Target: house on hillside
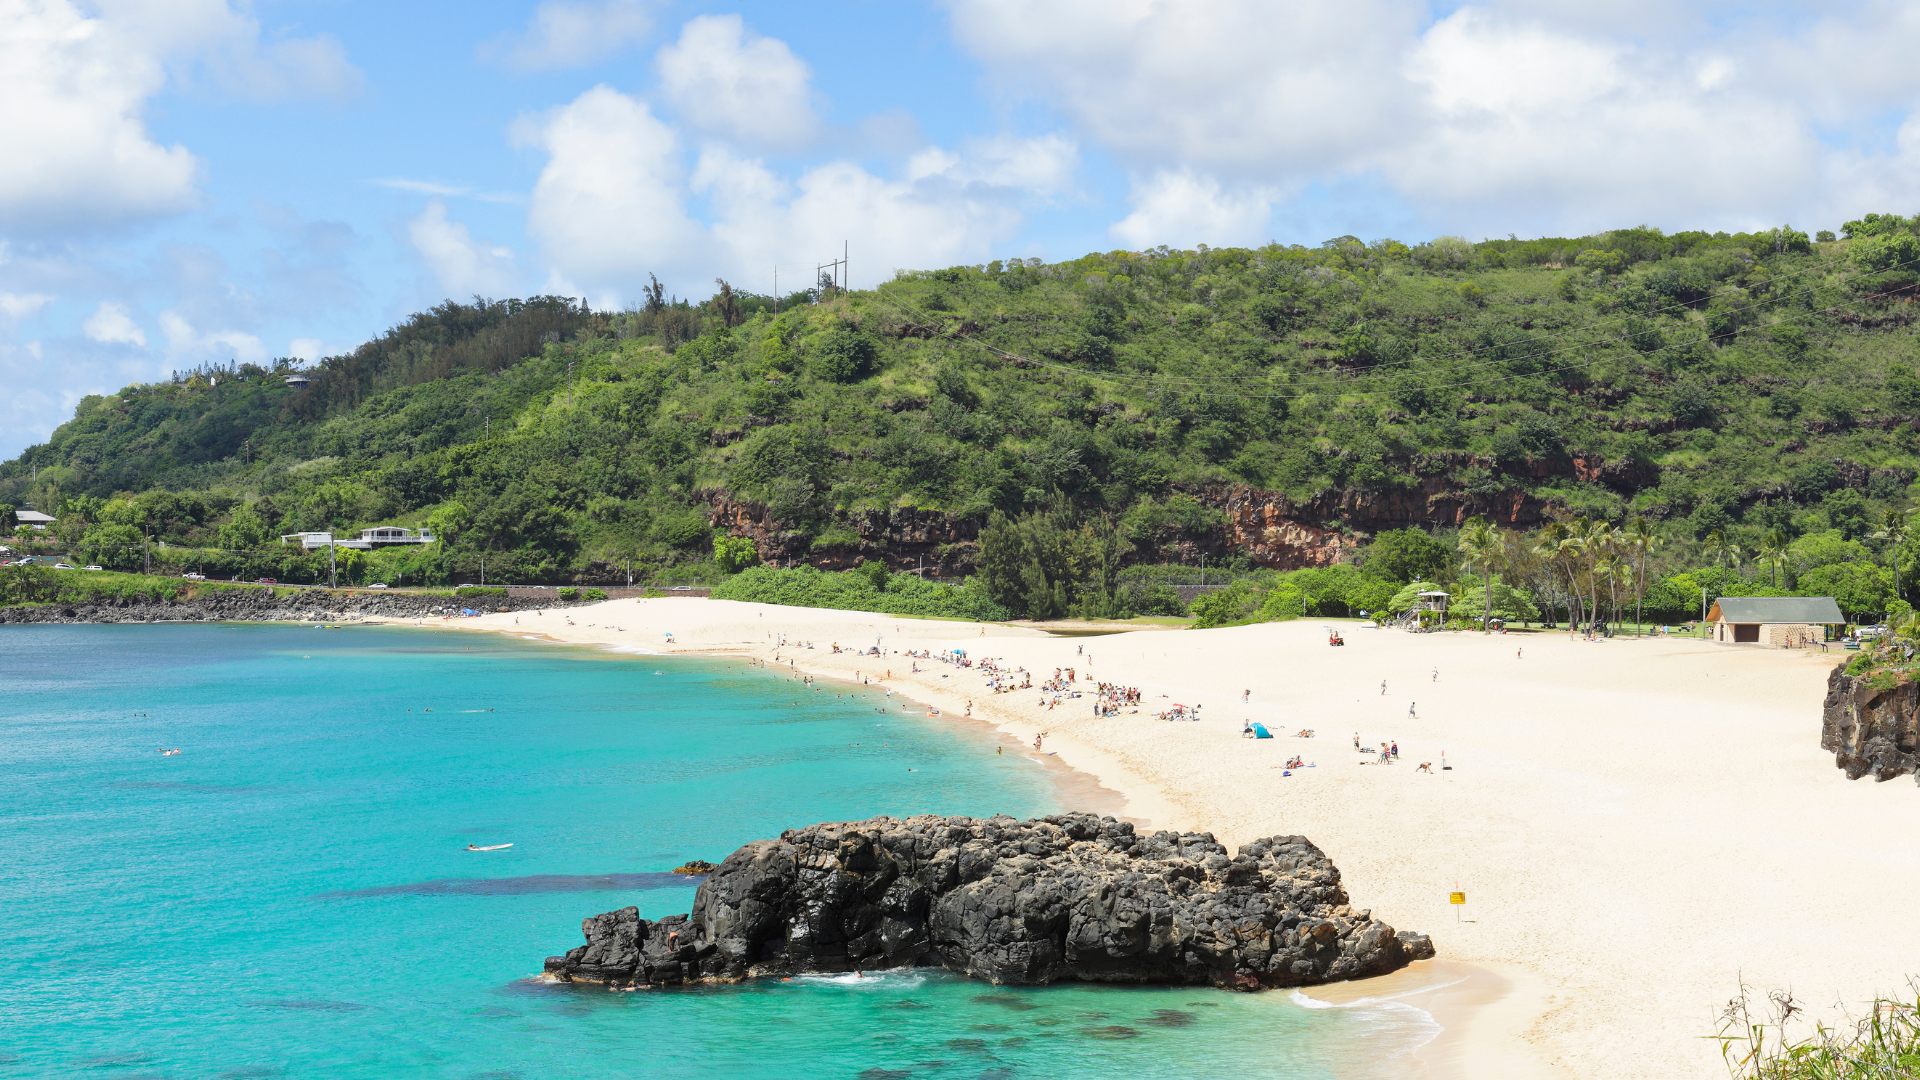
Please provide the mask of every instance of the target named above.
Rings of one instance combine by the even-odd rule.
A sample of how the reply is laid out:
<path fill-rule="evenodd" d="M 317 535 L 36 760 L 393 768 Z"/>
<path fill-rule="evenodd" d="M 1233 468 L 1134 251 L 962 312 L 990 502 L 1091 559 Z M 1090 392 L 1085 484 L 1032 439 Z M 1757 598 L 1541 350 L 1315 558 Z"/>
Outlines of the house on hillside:
<path fill-rule="evenodd" d="M 1712 629 L 1712 641 L 1729 643 L 1750 643 L 1784 647 L 1800 647 L 1830 640 L 1837 628 L 1845 625 L 1846 621 L 1833 597 L 1723 597 L 1716 600 L 1706 618 Z"/>
<path fill-rule="evenodd" d="M 18 510 L 15 514 L 21 528 L 28 528 L 43 531 L 55 524 L 56 518 L 36 511 L 28 510 Z"/>
<path fill-rule="evenodd" d="M 298 542 L 305 551 L 329 546 L 364 550 L 395 545 L 433 543 L 435 538 L 428 529 L 413 530 L 399 527 L 384 526 L 361 530 L 358 539 L 336 539 L 331 532 L 315 531 L 284 534 L 280 537 L 283 544 Z"/>

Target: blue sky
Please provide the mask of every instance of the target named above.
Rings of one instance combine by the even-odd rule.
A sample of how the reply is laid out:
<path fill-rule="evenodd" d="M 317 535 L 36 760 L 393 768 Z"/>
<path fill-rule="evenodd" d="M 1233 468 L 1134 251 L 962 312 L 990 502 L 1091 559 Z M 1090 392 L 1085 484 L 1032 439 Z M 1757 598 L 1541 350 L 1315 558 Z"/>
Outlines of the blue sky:
<path fill-rule="evenodd" d="M 81 397 L 202 363 L 336 354 L 440 299 L 557 292 L 619 307 L 655 272 L 678 295 L 706 296 L 716 275 L 755 291 L 800 286 L 813 264 L 851 244 L 856 284 L 871 285 L 897 269 L 1136 247 L 1319 242 L 1333 236 L 1578 235 L 1617 225 L 1829 228 L 1871 209 L 1911 212 L 1920 204 L 1920 74 L 1905 56 L 1920 29 L 1912 6 L 1668 2 L 1427 4 L 1402 0 L 956 0 L 822 5 L 609 0 L 394 5 L 335 0 L 0 0 L 0 222 L 0 457 L 45 438 Z"/>

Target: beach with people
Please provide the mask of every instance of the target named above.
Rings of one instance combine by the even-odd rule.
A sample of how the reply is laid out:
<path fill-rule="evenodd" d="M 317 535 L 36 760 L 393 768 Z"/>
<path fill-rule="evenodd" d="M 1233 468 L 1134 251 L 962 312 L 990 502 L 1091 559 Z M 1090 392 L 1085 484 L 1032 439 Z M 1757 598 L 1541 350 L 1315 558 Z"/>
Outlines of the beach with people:
<path fill-rule="evenodd" d="M 1847 1024 L 1878 996 L 1906 994 L 1920 932 L 1906 915 L 1920 878 L 1911 838 L 1920 824 L 1920 798 L 1907 783 L 1849 782 L 1819 746 L 1820 708 L 1835 657 L 1784 649 L 1733 648 L 1682 638 L 1579 640 L 1564 634 L 1420 634 L 1342 622 L 1342 646 L 1330 649 L 1327 628 L 1309 619 L 1203 631 L 1155 629 L 1069 638 L 1032 626 L 914 619 L 859 612 L 675 598 L 619 601 L 539 615 L 496 614 L 435 624 L 639 653 L 728 655 L 789 674 L 799 695 L 884 686 L 888 710 L 925 712 L 942 723 L 991 725 L 1041 765 L 1075 770 L 1086 796 L 1147 827 L 1207 830 L 1228 846 L 1275 834 L 1306 835 L 1339 866 L 1353 902 L 1396 926 L 1433 934 L 1440 957 L 1384 979 L 1315 989 L 1298 1000 L 1326 1007 L 1389 996 L 1429 1011 L 1446 1030 L 1422 1055 L 1430 1076 L 1701 1077 L 1725 1075 L 1714 1033 L 1729 998 L 1791 992 L 1807 1023 Z M 1255 723 L 1277 738 L 1246 738 Z"/>

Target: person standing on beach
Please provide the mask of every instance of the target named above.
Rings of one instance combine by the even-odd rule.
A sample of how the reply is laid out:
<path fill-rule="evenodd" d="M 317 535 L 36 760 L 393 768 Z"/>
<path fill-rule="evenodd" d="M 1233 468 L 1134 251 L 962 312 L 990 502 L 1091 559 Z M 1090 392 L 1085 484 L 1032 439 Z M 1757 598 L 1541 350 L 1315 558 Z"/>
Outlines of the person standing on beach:
<path fill-rule="evenodd" d="M 1409 719 L 1417 718 L 1416 707 L 1416 703 L 1410 702 L 1408 715 Z"/>
<path fill-rule="evenodd" d="M 1432 669 L 1432 677 L 1431 681 L 1437 683 L 1438 671 L 1437 666 Z"/>
<path fill-rule="evenodd" d="M 1356 731 L 1354 734 L 1353 741 L 1357 753 L 1360 749 L 1360 740 Z"/>
<path fill-rule="evenodd" d="M 1387 682 L 1384 678 L 1381 683 L 1381 695 L 1385 696 L 1387 689 Z"/>

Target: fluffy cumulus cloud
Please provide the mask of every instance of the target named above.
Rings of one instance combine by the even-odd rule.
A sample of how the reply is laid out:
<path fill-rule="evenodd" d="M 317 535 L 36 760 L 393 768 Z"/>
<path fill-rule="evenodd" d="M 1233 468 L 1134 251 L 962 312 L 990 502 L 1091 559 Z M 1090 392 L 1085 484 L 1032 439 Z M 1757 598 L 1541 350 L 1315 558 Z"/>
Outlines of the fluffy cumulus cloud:
<path fill-rule="evenodd" d="M 526 30 L 480 46 L 481 58 L 497 61 L 521 72 L 573 68 L 597 63 L 645 39 L 653 27 L 655 4 L 647 0 L 548 0 L 537 7 Z"/>
<path fill-rule="evenodd" d="M 259 23 L 221 0 L 109 0 L 86 12 L 69 0 L 0 0 L 0 144 L 0 232 L 22 238 L 107 227 L 180 211 L 194 204 L 200 163 L 186 147 L 155 141 L 143 121 L 147 102 L 169 82 L 207 85 L 229 94 L 261 98 L 347 93 L 358 85 L 358 76 L 335 41 L 324 36 L 264 41 Z"/>
<path fill-rule="evenodd" d="M 639 266 L 658 265 L 696 253 L 700 232 L 686 216 L 684 175 L 675 131 L 655 117 L 646 103 L 601 85 L 545 116 L 521 123 L 520 140 L 547 153 L 548 161 L 535 183 L 528 213 L 527 232 L 545 248 L 559 280 L 602 285 L 630 278 Z"/>
<path fill-rule="evenodd" d="M 0 140 L 9 148 L 0 158 L 0 231 L 31 234 L 92 223 L 106 224 L 183 209 L 193 201 L 197 161 L 183 146 L 161 146 L 149 136 L 141 116 L 145 103 L 165 82 L 164 66 L 154 54 L 129 47 L 102 19 L 84 17 L 73 5 L 55 0 L 0 0 L 0 94 Z"/>
<path fill-rule="evenodd" d="M 552 289 L 582 291 L 598 305 L 635 299 L 650 272 L 669 280 L 702 282 L 717 272 L 754 291 L 771 291 L 774 266 L 787 267 L 786 287 L 806 285 L 813 265 L 852 247 L 855 283 L 882 281 L 896 269 L 981 260 L 1017 232 L 1025 218 L 1022 202 L 1049 197 L 1067 187 L 1078 157 L 1073 143 L 1062 138 L 992 139 L 916 153 L 888 176 L 851 161 L 827 161 L 787 175 L 733 141 L 714 139 L 694 147 L 640 99 L 602 85 L 550 113 L 522 121 L 518 138 L 549 156 L 532 193 L 527 229 L 548 261 Z"/>
<path fill-rule="evenodd" d="M 129 315 L 121 304 L 102 300 L 92 315 L 88 317 L 82 325 L 82 331 L 88 339 L 101 344 L 120 344 L 144 347 L 147 342 L 145 333 Z"/>
<path fill-rule="evenodd" d="M 686 23 L 678 40 L 661 49 L 656 60 L 664 91 L 680 116 L 699 129 L 754 148 L 791 149 L 806 146 L 816 138 L 818 123 L 810 98 L 811 71 L 781 40 L 749 34 L 738 15 L 701 16 Z"/>
<path fill-rule="evenodd" d="M 1753 10 L 1722 3 L 1520 4 L 1505 0 L 1461 6 L 1436 20 L 1415 0 L 1061 0 L 948 0 L 956 37 L 996 75 L 991 84 L 1013 97 L 1035 97 L 1068 119 L 1082 140 L 1107 149 L 1133 173 L 1132 211 L 1111 230 L 1126 243 L 1232 242 L 1259 233 L 1268 213 L 1315 185 L 1376 182 L 1441 231 L 1580 231 L 1645 220 L 1677 226 L 1751 226 L 1791 217 L 1826 224 L 1872 206 L 1910 206 L 1920 194 L 1919 69 L 1899 56 L 1920 31 L 1920 8 L 1881 4 L 1783 4 Z"/>
<path fill-rule="evenodd" d="M 446 203 L 437 198 L 429 201 L 425 210 L 408 224 L 408 235 L 417 252 L 426 263 L 446 295 L 456 297 L 473 295 L 492 296 L 511 295 L 520 277 L 510 249 L 474 239 L 466 225 L 448 219 Z M 302 339 L 313 349 L 319 348 L 318 340 Z"/>
<path fill-rule="evenodd" d="M 1132 195 L 1133 212 L 1112 226 L 1110 233 L 1129 248 L 1142 249 L 1170 242 L 1168 238 L 1206 238 L 1192 243 L 1257 245 L 1265 240 L 1273 199 L 1271 194 L 1256 188 L 1225 189 L 1218 179 L 1188 170 L 1160 172 L 1135 183 Z"/>

